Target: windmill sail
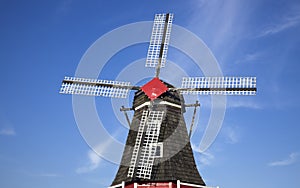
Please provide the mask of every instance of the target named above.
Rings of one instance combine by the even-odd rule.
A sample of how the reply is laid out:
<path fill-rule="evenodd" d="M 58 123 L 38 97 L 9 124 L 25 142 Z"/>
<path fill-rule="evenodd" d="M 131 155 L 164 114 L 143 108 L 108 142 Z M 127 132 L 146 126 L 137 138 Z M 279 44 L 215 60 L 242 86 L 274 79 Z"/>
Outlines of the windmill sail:
<path fill-rule="evenodd" d="M 255 95 L 256 93 L 256 77 L 184 77 L 182 80 L 182 84 L 181 88 L 180 88 L 175 89 L 179 91 L 183 94 L 189 94 L 212 95 Z"/>
<path fill-rule="evenodd" d="M 167 56 L 168 47 L 172 25 L 173 18 L 173 14 L 156 14 L 155 16 L 150 43 L 148 50 L 146 62 L 146 67 L 157 67 L 158 64 L 160 64 L 160 67 L 165 67 L 166 60 Z"/>
<path fill-rule="evenodd" d="M 79 95 L 96 96 L 112 97 L 117 98 L 126 98 L 128 95 L 128 91 L 131 89 L 136 90 L 140 87 L 130 86 L 130 82 L 123 82 L 117 81 L 103 80 L 91 79 L 83 78 L 69 77 L 65 77 L 65 78 L 62 83 L 61 90 L 60 88 L 60 93 L 65 94 L 75 94 Z"/>
<path fill-rule="evenodd" d="M 163 119 L 164 111 L 150 111 L 148 117 L 146 127 L 147 125 L 147 129 L 145 134 L 145 138 L 143 144 L 139 161 L 137 168 L 137 177 L 140 178 L 147 179 L 151 179 L 152 169 L 154 161 L 157 145 L 159 135 L 160 131 L 160 127 Z"/>
<path fill-rule="evenodd" d="M 137 136 L 135 142 L 135 144 L 133 150 L 132 155 L 128 172 L 128 177 L 133 177 L 136 164 L 139 152 L 140 147 L 142 140 L 142 138 L 144 130 L 148 115 L 148 111 L 143 111 L 140 124 L 138 130 Z"/>
<path fill-rule="evenodd" d="M 141 121 L 138 130 L 137 136 L 135 142 L 128 172 L 128 177 L 133 177 L 136 169 L 136 177 L 144 179 L 151 179 L 152 169 L 153 165 L 157 146 L 158 139 L 160 131 L 160 127 L 163 119 L 164 111 L 148 111 L 143 111 Z"/>

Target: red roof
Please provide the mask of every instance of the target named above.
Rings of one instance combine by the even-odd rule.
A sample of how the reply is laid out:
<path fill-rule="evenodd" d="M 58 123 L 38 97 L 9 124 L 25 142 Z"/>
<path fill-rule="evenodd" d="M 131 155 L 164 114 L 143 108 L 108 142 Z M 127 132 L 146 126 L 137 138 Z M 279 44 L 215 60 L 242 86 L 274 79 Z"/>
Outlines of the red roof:
<path fill-rule="evenodd" d="M 151 101 L 152 101 L 168 90 L 168 88 L 160 79 L 155 77 L 156 78 L 154 78 L 143 86 L 141 88 Z"/>

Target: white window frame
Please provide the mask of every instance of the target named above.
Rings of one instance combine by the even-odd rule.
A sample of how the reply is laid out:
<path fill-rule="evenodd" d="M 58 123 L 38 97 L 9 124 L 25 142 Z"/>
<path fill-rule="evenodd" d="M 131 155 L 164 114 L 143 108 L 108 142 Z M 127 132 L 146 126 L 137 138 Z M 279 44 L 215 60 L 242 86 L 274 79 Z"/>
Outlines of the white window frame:
<path fill-rule="evenodd" d="M 153 143 L 149 146 L 152 148 L 152 147 L 156 147 L 154 158 L 162 158 L 163 156 L 163 142 L 159 142 L 157 143 Z M 161 155 L 156 155 L 157 153 L 157 147 L 160 147 L 160 153 L 159 154 Z"/>

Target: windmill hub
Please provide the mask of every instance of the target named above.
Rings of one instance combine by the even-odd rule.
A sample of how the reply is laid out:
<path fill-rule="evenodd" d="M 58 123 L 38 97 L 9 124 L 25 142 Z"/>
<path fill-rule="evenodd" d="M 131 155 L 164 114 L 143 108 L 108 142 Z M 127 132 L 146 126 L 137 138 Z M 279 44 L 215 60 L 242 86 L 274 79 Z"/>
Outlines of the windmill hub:
<path fill-rule="evenodd" d="M 154 78 L 143 86 L 141 87 L 142 91 L 146 94 L 151 101 L 155 100 L 158 97 L 162 94 L 166 92 L 168 89 L 168 87 L 158 78 L 156 77 Z"/>

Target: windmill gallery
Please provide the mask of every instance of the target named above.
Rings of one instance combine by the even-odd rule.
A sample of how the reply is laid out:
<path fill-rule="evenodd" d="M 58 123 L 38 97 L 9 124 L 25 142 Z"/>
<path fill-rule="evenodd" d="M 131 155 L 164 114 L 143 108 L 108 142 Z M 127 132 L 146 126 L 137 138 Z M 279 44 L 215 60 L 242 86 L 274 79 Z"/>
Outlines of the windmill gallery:
<path fill-rule="evenodd" d="M 62 83 L 60 93 L 69 94 L 123 98 L 126 98 L 130 90 L 136 90 L 132 107 L 128 108 L 121 108 L 122 111 L 133 110 L 134 114 L 131 122 L 127 119 L 130 124 L 130 128 L 120 165 L 116 175 L 111 185 L 111 188 L 136 188 L 141 187 L 148 188 L 152 187 L 171 188 L 207 187 L 197 169 L 190 141 L 190 134 L 187 130 L 183 115 L 186 107 L 194 106 L 196 108 L 199 104 L 186 105 L 182 94 L 216 95 L 256 95 L 256 77 L 191 77 L 183 78 L 182 85 L 180 88 L 175 87 L 169 83 L 165 82 L 159 78 L 161 69 L 165 66 L 172 25 L 173 14 L 156 14 L 153 25 L 151 38 L 146 61 L 146 67 L 150 67 L 155 68 L 155 74 L 153 78 L 143 86 L 133 86 L 128 82 L 124 82 L 104 80 L 70 77 L 65 77 Z"/>

